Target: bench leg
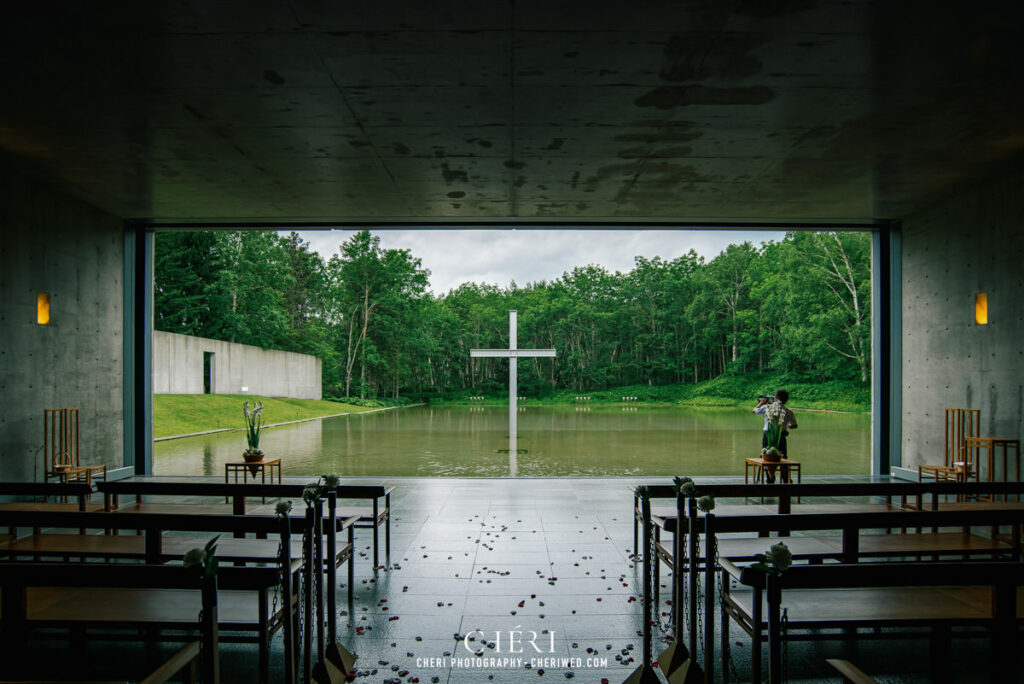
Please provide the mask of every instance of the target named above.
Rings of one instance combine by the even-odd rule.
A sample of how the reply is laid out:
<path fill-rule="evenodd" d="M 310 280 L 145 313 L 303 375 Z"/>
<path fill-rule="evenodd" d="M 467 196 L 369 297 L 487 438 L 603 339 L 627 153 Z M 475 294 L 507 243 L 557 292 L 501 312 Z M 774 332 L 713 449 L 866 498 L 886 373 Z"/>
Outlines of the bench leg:
<path fill-rule="evenodd" d="M 752 684 L 760 684 L 762 680 L 762 649 L 763 637 L 761 629 L 761 624 L 763 619 L 762 596 L 761 589 L 753 589 L 753 604 L 752 619 L 753 629 L 751 651 L 751 676 L 750 680 Z"/>
<path fill-rule="evenodd" d="M 385 554 L 386 564 L 390 567 L 390 510 L 389 495 L 385 507 Z"/>
<path fill-rule="evenodd" d="M 380 522 L 379 515 L 379 506 L 378 501 L 374 498 L 373 515 L 373 572 L 376 573 L 379 565 L 379 526 Z"/>
<path fill-rule="evenodd" d="M 725 570 L 721 570 L 722 586 L 722 596 L 720 597 L 721 647 L 721 658 L 722 680 L 723 684 L 727 684 L 729 676 L 728 664 L 730 655 L 729 620 L 726 604 L 730 578 Z"/>
<path fill-rule="evenodd" d="M 634 495 L 633 535 L 633 554 L 635 558 L 638 554 L 639 550 L 639 524 L 638 513 L 637 513 L 639 506 L 638 498 Z"/>
<path fill-rule="evenodd" d="M 656 551 L 652 559 L 653 569 L 652 604 L 653 615 L 656 615 L 660 601 L 660 567 L 661 563 L 659 555 Z M 654 526 L 655 544 L 660 543 L 660 528 Z"/>
<path fill-rule="evenodd" d="M 349 527 L 348 534 L 348 542 L 351 549 L 348 561 L 347 574 L 348 585 L 347 589 L 349 612 L 351 613 L 353 605 L 354 595 L 354 566 L 355 558 L 354 531 L 353 527 Z"/>
<path fill-rule="evenodd" d="M 267 684 L 269 677 L 269 659 L 270 643 L 269 624 L 270 620 L 268 607 L 267 603 L 268 597 L 266 590 L 261 589 L 259 592 L 259 626 L 259 677 L 261 684 Z"/>

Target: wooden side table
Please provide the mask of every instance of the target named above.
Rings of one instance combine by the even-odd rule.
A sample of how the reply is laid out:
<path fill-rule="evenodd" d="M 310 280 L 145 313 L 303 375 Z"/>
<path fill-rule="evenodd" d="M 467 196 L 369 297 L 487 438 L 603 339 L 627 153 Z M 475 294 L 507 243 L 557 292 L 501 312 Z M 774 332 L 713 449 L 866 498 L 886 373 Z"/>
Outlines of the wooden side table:
<path fill-rule="evenodd" d="M 255 483 L 258 474 L 261 478 L 261 483 L 265 484 L 268 469 L 269 470 L 271 484 L 274 484 L 274 471 L 276 467 L 278 485 L 282 483 L 281 458 L 265 459 L 253 462 L 239 461 L 225 462 L 225 483 L 231 482 L 231 475 L 233 475 L 233 482 L 237 483 L 239 471 L 243 476 L 243 483 L 247 483 L 250 472 Z M 265 496 L 262 500 L 265 504 Z"/>
<path fill-rule="evenodd" d="M 764 484 L 766 470 L 778 468 L 780 472 L 779 482 L 792 482 L 791 475 L 795 472 L 797 483 L 801 483 L 801 466 L 800 462 L 784 459 L 777 461 L 767 461 L 762 457 L 745 459 L 745 484 L 749 484 L 751 472 L 753 470 L 753 484 Z"/>
<path fill-rule="evenodd" d="M 980 469 L 979 450 L 984 449 L 987 453 L 987 481 L 995 482 L 995 457 L 997 449 L 1002 453 L 1002 481 L 1009 481 L 1009 452 L 1012 448 L 1015 468 L 1015 481 L 1021 481 L 1020 445 L 1019 439 L 1013 439 L 993 437 L 964 437 L 962 444 L 965 451 L 975 449 L 974 459 L 975 467 L 979 472 L 980 480 Z M 988 497 L 990 501 L 995 501 L 995 495 Z M 1015 499 L 1020 502 L 1020 495 L 1016 494 Z M 1004 494 L 1003 501 L 1008 500 L 1008 495 Z"/>

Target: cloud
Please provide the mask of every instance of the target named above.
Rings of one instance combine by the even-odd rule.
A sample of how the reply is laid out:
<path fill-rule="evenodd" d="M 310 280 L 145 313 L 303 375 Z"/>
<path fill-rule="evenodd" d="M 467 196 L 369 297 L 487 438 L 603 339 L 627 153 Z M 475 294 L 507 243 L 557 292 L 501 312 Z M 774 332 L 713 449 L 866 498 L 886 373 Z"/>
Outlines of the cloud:
<path fill-rule="evenodd" d="M 507 288 L 512 281 L 519 285 L 540 281 L 551 281 L 578 266 L 593 264 L 602 266 L 611 272 L 631 270 L 636 256 L 669 260 L 693 250 L 710 261 L 729 245 L 749 241 L 756 246 L 763 242 L 780 240 L 786 235 L 783 231 L 590 230 L 516 230 L 503 228 L 488 230 L 375 230 L 383 247 L 408 249 L 431 272 L 430 289 L 436 294 L 443 294 L 465 282 L 489 283 Z M 300 231 L 301 237 L 326 259 L 337 252 L 339 245 L 357 232 L 350 230 Z"/>

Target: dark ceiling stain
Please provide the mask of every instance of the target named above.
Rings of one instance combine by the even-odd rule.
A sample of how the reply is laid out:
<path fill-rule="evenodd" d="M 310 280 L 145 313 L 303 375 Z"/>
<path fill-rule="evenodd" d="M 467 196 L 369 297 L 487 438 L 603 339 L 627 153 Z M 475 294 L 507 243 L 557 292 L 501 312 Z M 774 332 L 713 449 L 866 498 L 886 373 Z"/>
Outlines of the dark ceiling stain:
<path fill-rule="evenodd" d="M 553 138 L 551 142 L 543 149 L 552 151 L 560 149 L 565 142 L 565 138 Z"/>
<path fill-rule="evenodd" d="M 188 103 L 183 103 L 183 107 L 194 117 L 198 120 L 203 121 L 208 120 L 208 117 L 199 110 L 193 106 Z"/>
<path fill-rule="evenodd" d="M 579 53 L 575 51 L 571 51 L 573 52 L 569 52 L 563 53 L 563 57 L 566 58 L 573 58 L 578 57 Z"/>
<path fill-rule="evenodd" d="M 457 169 L 450 169 L 448 162 L 441 165 L 442 174 L 446 183 L 463 182 L 468 182 L 468 175 L 465 170 Z"/>
<path fill-rule="evenodd" d="M 521 175 L 516 177 L 516 179 L 512 185 L 516 188 L 521 188 L 525 186 L 526 182 L 526 177 Z"/>
<path fill-rule="evenodd" d="M 640 133 L 632 133 L 616 135 L 615 140 L 619 142 L 633 142 L 650 144 L 661 143 L 673 143 L 688 142 L 701 137 L 704 133 L 697 131 L 691 132 L 687 132 L 672 130 L 652 130 L 652 131 Z"/>
<path fill-rule="evenodd" d="M 689 85 L 685 86 L 661 86 L 634 100 L 637 107 L 653 107 L 661 109 L 670 109 L 681 106 L 700 105 L 755 105 L 767 103 L 774 97 L 774 91 L 764 86 L 757 86 L 738 88 L 721 88 L 698 85 Z"/>
<path fill-rule="evenodd" d="M 580 171 L 574 172 L 570 182 L 570 188 L 575 189 L 580 179 Z"/>
<path fill-rule="evenodd" d="M 511 169 L 520 169 L 526 166 L 524 162 L 511 159 L 504 161 L 504 167 Z"/>
<path fill-rule="evenodd" d="M 271 83 L 275 85 L 283 85 L 286 81 L 279 73 L 272 69 L 266 69 L 263 74 L 264 79 Z"/>
<path fill-rule="evenodd" d="M 586 210 L 589 206 L 589 204 L 585 202 L 577 202 L 575 206 L 576 206 L 577 211 L 582 211 Z"/>
<path fill-rule="evenodd" d="M 760 18 L 767 18 L 787 15 L 812 8 L 819 3 L 815 0 L 773 0 L 769 3 L 762 0 L 739 0 L 732 10 L 738 15 Z"/>
<path fill-rule="evenodd" d="M 638 158 L 679 158 L 691 156 L 692 151 L 691 147 L 680 146 L 660 149 L 640 148 L 628 148 L 619 152 L 618 156 L 625 159 Z"/>
<path fill-rule="evenodd" d="M 393 143 L 393 148 L 396 154 L 403 155 L 410 155 L 410 149 L 403 144 L 399 142 Z"/>
<path fill-rule="evenodd" d="M 351 139 L 348 141 L 351 147 L 357 148 L 369 146 L 370 144 L 369 142 L 360 140 Z"/>
<path fill-rule="evenodd" d="M 493 146 L 493 144 L 490 140 L 472 138 L 465 141 L 470 144 L 476 144 L 484 148 L 489 148 Z"/>
<path fill-rule="evenodd" d="M 746 78 L 759 74 L 762 69 L 762 62 L 752 55 L 753 50 L 764 43 L 764 35 L 753 33 L 731 33 L 687 32 L 670 35 L 663 49 L 664 62 L 659 74 L 662 79 L 672 82 L 696 81 L 711 78 L 730 80 Z"/>
<path fill-rule="evenodd" d="M 452 202 L 451 205 L 453 209 L 460 209 L 462 205 L 461 203 L 456 203 Z"/>
<path fill-rule="evenodd" d="M 447 197 L 454 199 L 459 199 L 465 197 L 466 193 L 463 191 L 452 191 L 447 193 Z"/>
<path fill-rule="evenodd" d="M 649 199 L 670 199 L 682 184 L 706 180 L 690 165 L 682 165 L 665 162 L 652 162 L 640 163 L 629 163 L 601 166 L 595 175 L 586 178 L 585 192 L 596 192 L 601 184 L 608 181 L 622 183 L 613 200 L 619 203 L 629 197 L 634 200 L 640 194 Z M 642 176 L 642 182 L 637 181 Z"/>
<path fill-rule="evenodd" d="M 517 76 L 523 77 L 534 76 L 543 76 L 544 72 L 537 70 L 522 70 L 517 72 Z"/>

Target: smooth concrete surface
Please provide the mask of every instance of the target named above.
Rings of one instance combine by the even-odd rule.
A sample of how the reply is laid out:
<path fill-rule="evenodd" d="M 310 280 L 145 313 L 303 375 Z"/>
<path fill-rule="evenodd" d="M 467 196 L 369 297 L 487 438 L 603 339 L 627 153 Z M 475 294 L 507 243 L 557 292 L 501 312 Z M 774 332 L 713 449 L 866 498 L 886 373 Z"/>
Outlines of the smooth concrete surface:
<path fill-rule="evenodd" d="M 153 393 L 158 394 L 204 394 L 204 353 L 212 353 L 211 376 L 211 394 L 250 394 L 264 396 L 321 400 L 322 394 L 321 359 L 312 355 L 265 349 L 254 346 L 154 330 L 153 337 Z"/>
<path fill-rule="evenodd" d="M 123 374 L 123 221 L 91 206 L 26 179 L 0 172 L 0 481 L 43 481 L 44 408 L 79 407 L 82 463 L 121 465 L 123 451 L 122 402 Z M 50 294 L 50 324 L 37 324 L 37 292 Z"/>
<path fill-rule="evenodd" d="M 9 6 L 0 51 L 5 69 L 4 102 L 0 107 L 0 149 L 116 215 L 137 218 L 226 218 L 529 217 L 573 219 L 597 217 L 860 219 L 902 217 L 1021 160 L 1024 54 L 1020 49 L 1023 8 L 1016 2 L 952 3 L 825 0 L 631 2 L 608 0 L 511 1 L 407 0 L 212 2 L 149 0 L 142 2 L 65 3 L 23 2 Z"/>
<path fill-rule="evenodd" d="M 903 220 L 903 348 L 902 353 L 903 407 L 903 465 L 915 470 L 920 463 L 943 463 L 944 433 L 944 407 L 981 409 L 981 435 L 1024 440 L 1024 202 L 1024 175 L 1017 174 L 985 185 Z M 975 293 L 988 293 L 989 324 L 984 326 L 975 324 Z"/>
<path fill-rule="evenodd" d="M 340 641 L 359 655 L 357 682 L 480 684 L 517 684 L 554 681 L 621 684 L 640 661 L 642 608 L 639 602 L 641 575 L 632 560 L 632 484 L 668 484 L 669 478 L 535 479 L 352 478 L 344 481 L 356 484 L 393 484 L 392 552 L 388 569 L 373 573 L 370 530 L 357 530 L 356 595 L 352 611 L 346 606 L 344 586 L 338 592 Z M 922 639 L 830 641 L 790 643 L 786 657 L 788 682 L 837 682 L 825 658 L 848 658 L 881 682 L 932 682 L 927 642 Z M 455 635 L 475 637 L 468 645 L 492 658 L 509 655 L 509 631 L 537 632 L 538 657 L 581 658 L 583 665 L 528 667 L 438 665 L 425 659 L 474 658 Z M 955 638 L 946 677 L 951 682 L 987 682 L 987 640 Z M 117 675 L 117 668 L 144 656 L 145 650 L 91 641 L 84 660 L 75 660 L 95 677 Z M 257 682 L 255 644 L 222 644 L 223 682 Z M 733 627 L 730 682 L 749 682 L 750 638 Z M 659 654 L 665 648 L 663 626 L 671 625 L 667 568 L 662 567 L 662 604 L 658 605 L 654 647 Z M 279 633 L 273 638 L 271 682 L 283 681 L 283 650 Z M 861 481 L 865 478 L 809 478 L 809 481 Z M 697 482 L 736 482 L 735 478 L 696 478 Z M 587 658 L 607 659 L 607 665 L 588 667 Z M 50 656 L 44 666 L 56 669 L 63 664 Z M 117 658 L 104 659 L 116 647 Z"/>

